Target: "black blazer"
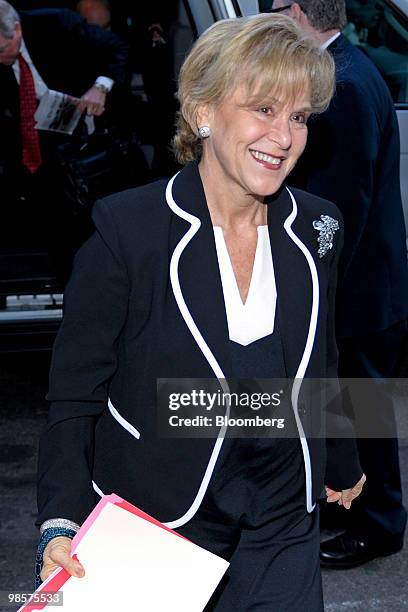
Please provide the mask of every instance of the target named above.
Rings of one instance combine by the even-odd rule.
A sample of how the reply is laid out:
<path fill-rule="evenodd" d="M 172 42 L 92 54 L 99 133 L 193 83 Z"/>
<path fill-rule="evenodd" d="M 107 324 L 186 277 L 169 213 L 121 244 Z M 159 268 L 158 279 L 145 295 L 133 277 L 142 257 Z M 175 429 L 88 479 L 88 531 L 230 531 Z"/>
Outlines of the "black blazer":
<path fill-rule="evenodd" d="M 332 201 L 341 209 L 345 226 L 345 242 L 340 264 L 337 312 L 338 316 L 337 327 L 339 337 L 358 336 L 383 330 L 408 316 L 408 280 L 405 230 L 400 191 L 400 153 L 398 124 L 389 90 L 373 63 L 341 34 L 328 48 L 335 61 L 337 85 L 336 93 L 327 111 L 309 122 L 309 135 L 306 151 L 299 161 L 291 180 L 295 184 L 311 193 Z"/>
<path fill-rule="evenodd" d="M 41 440 L 39 460 L 39 524 L 48 518 L 64 517 L 81 523 L 99 499 L 94 490 L 107 494 L 113 491 L 175 528 L 190 519 L 204 493 L 209 461 L 218 452 L 213 439 L 158 439 L 156 429 L 156 378 L 185 378 L 232 377 L 228 348 L 228 330 L 212 225 L 196 163 L 187 165 L 168 186 L 162 181 L 112 196 L 97 203 L 94 213 L 96 232 L 78 253 L 72 277 L 65 292 L 64 317 L 54 348 L 48 398 L 51 402 L 48 427 Z M 295 189 L 292 194 L 284 187 L 268 202 L 268 219 L 280 310 L 285 315 L 281 324 L 287 375 L 294 378 L 335 376 L 337 355 L 335 344 L 333 314 L 337 262 L 342 232 L 335 233 L 333 249 L 320 259 L 318 255 L 318 233 L 312 223 L 325 213 L 342 222 L 335 205 Z M 362 474 L 352 440 L 330 440 L 326 482 L 335 489 L 354 485 Z M 324 439 L 302 440 L 306 474 L 308 510 L 321 492 L 325 477 L 326 448 Z M 311 416 L 303 413 L 300 422 Z"/>

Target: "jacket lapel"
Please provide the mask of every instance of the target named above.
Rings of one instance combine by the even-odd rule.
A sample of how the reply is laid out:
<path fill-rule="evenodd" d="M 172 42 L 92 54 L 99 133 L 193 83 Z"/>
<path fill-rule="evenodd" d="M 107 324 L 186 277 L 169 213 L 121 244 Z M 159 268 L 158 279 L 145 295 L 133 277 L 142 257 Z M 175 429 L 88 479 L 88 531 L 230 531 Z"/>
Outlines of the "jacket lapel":
<path fill-rule="evenodd" d="M 192 162 L 178 174 L 173 183 L 172 194 L 175 202 L 180 209 L 199 220 L 198 229 L 182 250 L 178 263 L 177 272 L 181 293 L 178 297 L 183 299 L 197 329 L 193 331 L 191 321 L 189 325 L 185 316 L 181 313 L 194 339 L 197 343 L 197 330 L 208 347 L 225 377 L 230 376 L 230 360 L 228 352 L 228 329 L 213 229 L 197 164 Z M 179 243 L 184 239 L 191 226 L 190 222 L 175 214 L 171 235 L 172 258 Z"/>
<path fill-rule="evenodd" d="M 294 378 L 297 374 L 305 349 L 311 323 L 312 307 L 312 286 L 311 271 L 304 253 L 294 241 L 284 226 L 288 224 L 288 220 L 293 211 L 293 206 L 289 193 L 286 188 L 282 188 L 275 197 L 270 198 L 268 202 L 268 223 L 277 287 L 279 311 L 281 315 L 280 323 L 282 331 L 282 338 L 287 374 L 288 378 Z M 301 215 L 297 214 L 291 226 L 292 231 L 300 241 L 308 233 Z"/>
<path fill-rule="evenodd" d="M 203 339 L 218 363 L 225 377 L 232 376 L 228 346 L 228 327 L 212 224 L 196 162 L 186 166 L 174 180 L 172 195 L 178 207 L 199 220 L 199 228 L 181 252 L 177 273 L 183 299 L 188 310 Z M 281 317 L 282 341 L 288 378 L 293 378 L 298 374 L 299 366 L 304 356 L 310 330 L 314 341 L 315 325 L 311 310 L 318 308 L 318 295 L 313 297 L 312 271 L 305 254 L 308 246 L 302 241 L 311 234 L 302 214 L 295 213 L 292 201 L 287 189 L 283 186 L 278 193 L 268 199 L 268 223 L 278 296 L 278 311 Z M 172 254 L 191 227 L 190 223 L 177 214 L 172 225 L 171 246 Z"/>

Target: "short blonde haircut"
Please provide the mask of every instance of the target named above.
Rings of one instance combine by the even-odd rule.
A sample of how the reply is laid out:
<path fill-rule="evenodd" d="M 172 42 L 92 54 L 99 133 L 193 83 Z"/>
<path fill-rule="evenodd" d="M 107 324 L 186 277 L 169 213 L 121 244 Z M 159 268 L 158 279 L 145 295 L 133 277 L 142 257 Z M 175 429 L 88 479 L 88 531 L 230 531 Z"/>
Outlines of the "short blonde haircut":
<path fill-rule="evenodd" d="M 202 147 L 197 131 L 196 116 L 199 105 L 219 105 L 240 86 L 247 88 L 249 104 L 264 102 L 272 97 L 280 101 L 294 100 L 298 94 L 310 88 L 312 111 L 318 114 L 326 109 L 334 92 L 335 80 L 334 62 L 329 53 L 319 48 L 309 36 L 303 34 L 291 18 L 277 14 L 262 14 L 249 17 L 219 21 L 206 30 L 196 42 L 184 62 L 180 72 L 178 95 L 180 106 L 173 145 L 175 154 L 180 164 L 200 158 Z"/>

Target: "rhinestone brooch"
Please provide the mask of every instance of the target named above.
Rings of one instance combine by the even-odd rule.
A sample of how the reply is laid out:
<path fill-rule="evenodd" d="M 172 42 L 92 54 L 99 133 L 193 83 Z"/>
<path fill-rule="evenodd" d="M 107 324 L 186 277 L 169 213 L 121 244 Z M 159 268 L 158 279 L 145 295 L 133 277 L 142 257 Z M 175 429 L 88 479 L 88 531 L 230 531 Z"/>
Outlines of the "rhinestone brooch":
<path fill-rule="evenodd" d="M 319 236 L 317 239 L 319 245 L 318 254 L 321 259 L 333 246 L 333 240 L 335 232 L 339 229 L 339 225 L 338 221 L 331 217 L 327 215 L 321 215 L 319 220 L 313 221 L 313 228 L 319 231 Z"/>

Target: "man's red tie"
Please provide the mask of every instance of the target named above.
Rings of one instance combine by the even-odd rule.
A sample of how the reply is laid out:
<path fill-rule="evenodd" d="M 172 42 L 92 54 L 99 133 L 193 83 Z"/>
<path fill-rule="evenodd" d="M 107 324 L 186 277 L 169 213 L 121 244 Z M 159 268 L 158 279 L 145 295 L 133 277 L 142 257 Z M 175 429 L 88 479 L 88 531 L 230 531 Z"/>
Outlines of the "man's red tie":
<path fill-rule="evenodd" d="M 35 121 L 34 116 L 37 105 L 35 87 L 33 76 L 28 64 L 20 53 L 18 58 L 20 69 L 20 109 L 21 125 L 22 147 L 22 159 L 23 163 L 31 173 L 34 173 L 42 163 L 41 154 L 38 131 L 35 127 Z"/>

